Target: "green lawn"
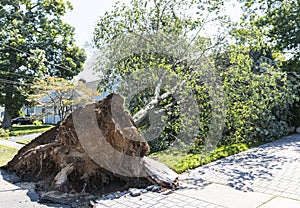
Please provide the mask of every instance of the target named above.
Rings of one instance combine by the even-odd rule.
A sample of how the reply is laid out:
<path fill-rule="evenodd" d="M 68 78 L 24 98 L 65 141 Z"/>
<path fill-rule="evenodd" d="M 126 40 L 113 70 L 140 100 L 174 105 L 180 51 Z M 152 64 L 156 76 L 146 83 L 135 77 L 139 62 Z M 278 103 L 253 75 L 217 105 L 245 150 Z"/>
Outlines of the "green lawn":
<path fill-rule="evenodd" d="M 0 146 L 0 167 L 6 165 L 14 156 L 15 155 L 17 154 L 18 150 L 14 148 L 1 145 Z"/>
<path fill-rule="evenodd" d="M 11 135 L 9 136 L 17 136 L 30 134 L 35 133 L 39 133 L 44 132 L 54 127 L 53 125 L 44 125 L 40 126 L 30 125 L 14 125 L 11 130 L 9 134 Z"/>
<path fill-rule="evenodd" d="M 221 146 L 217 148 L 213 151 L 209 153 L 201 153 L 198 148 L 190 151 L 180 151 L 168 150 L 154 153 L 149 155 L 149 157 L 154 158 L 158 161 L 164 164 L 178 173 L 182 173 L 189 169 L 193 169 L 200 166 L 211 162 L 246 150 L 251 147 L 260 145 L 262 143 L 252 144 L 244 144 L 234 144 L 225 146 Z"/>

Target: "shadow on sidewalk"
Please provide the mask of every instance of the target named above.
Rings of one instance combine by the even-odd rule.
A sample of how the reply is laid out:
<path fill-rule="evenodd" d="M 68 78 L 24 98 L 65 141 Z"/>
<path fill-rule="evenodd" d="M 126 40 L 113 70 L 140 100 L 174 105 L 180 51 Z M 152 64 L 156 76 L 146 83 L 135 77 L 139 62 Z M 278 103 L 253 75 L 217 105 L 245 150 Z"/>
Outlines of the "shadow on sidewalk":
<path fill-rule="evenodd" d="M 188 175 L 189 177 L 188 183 L 201 187 L 212 182 L 223 184 L 234 188 L 238 190 L 247 191 L 254 191 L 252 187 L 254 182 L 259 183 L 259 181 L 272 181 L 274 175 L 281 171 L 284 176 L 285 165 L 289 163 L 295 163 L 300 162 L 300 134 L 298 133 L 283 138 L 251 149 L 241 153 L 227 157 L 203 166 L 191 171 Z"/>

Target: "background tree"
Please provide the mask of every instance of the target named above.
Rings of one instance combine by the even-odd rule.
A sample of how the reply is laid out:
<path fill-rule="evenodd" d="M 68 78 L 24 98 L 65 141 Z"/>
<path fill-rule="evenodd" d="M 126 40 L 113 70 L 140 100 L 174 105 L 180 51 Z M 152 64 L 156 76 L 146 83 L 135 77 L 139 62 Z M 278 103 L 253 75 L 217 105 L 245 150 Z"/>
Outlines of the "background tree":
<path fill-rule="evenodd" d="M 265 35 L 269 39 L 265 39 L 273 46 L 273 51 L 278 51 L 285 54 L 287 59 L 283 63 L 283 69 L 290 71 L 299 71 L 300 70 L 299 66 L 300 50 L 299 46 L 300 42 L 299 33 L 300 35 L 300 4 L 298 0 L 283 0 L 279 1 L 271 0 L 262 1 L 252 0 L 246 0 L 248 1 L 243 1 L 245 6 L 244 7 L 245 14 L 244 19 L 250 23 L 255 25 L 263 29 Z"/>
<path fill-rule="evenodd" d="M 300 114 L 299 104 L 300 89 L 299 85 L 300 61 L 300 4 L 299 0 L 283 0 L 279 1 L 271 0 L 262 1 L 248 0 L 244 2 L 244 20 L 249 24 L 253 25 L 263 31 L 265 41 L 269 42 L 268 47 L 274 52 L 283 54 L 285 59 L 282 60 L 280 64 L 281 69 L 288 72 L 288 79 L 293 89 L 295 97 L 293 103 L 290 103 L 290 124 L 296 127 L 295 129 L 299 126 Z"/>
<path fill-rule="evenodd" d="M 32 86 L 33 94 L 29 95 L 29 99 L 30 103 L 33 103 L 41 105 L 45 107 L 53 107 L 54 111 L 54 115 L 57 112 L 61 121 L 65 119 L 75 108 L 80 106 L 84 103 L 88 103 L 95 102 L 95 97 L 100 94 L 94 91 L 86 86 L 85 82 L 79 80 L 76 84 L 74 81 L 70 81 L 63 78 L 58 78 L 47 76 L 43 79 L 34 81 L 34 85 Z"/>
<path fill-rule="evenodd" d="M 74 28 L 62 21 L 62 17 L 68 10 L 72 8 L 69 2 L 50 0 L 35 1 L 27 0 L 13 1 L 1 0 L 0 15 L 1 13 L 0 22 L 0 49 L 1 53 L 0 58 L 0 80 L 2 84 L 0 96 L 0 101 L 5 107 L 5 114 L 3 124 L 4 129 L 11 127 L 10 118 L 25 103 L 26 99 L 23 92 L 29 90 L 34 78 L 40 78 L 44 75 L 49 75 L 69 79 L 78 74 L 81 70 L 86 57 L 83 50 L 74 45 Z"/>

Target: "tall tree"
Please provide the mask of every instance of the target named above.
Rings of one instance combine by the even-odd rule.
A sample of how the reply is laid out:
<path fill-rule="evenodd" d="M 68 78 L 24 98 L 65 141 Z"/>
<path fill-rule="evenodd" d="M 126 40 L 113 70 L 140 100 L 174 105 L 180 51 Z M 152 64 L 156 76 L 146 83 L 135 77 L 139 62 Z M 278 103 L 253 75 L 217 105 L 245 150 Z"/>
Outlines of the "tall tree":
<path fill-rule="evenodd" d="M 300 0 L 268 0 L 264 1 L 252 0 L 248 0 L 244 2 L 244 7 L 245 13 L 244 20 L 263 31 L 265 41 L 267 41 L 269 46 L 273 52 L 278 52 L 284 55 L 284 59 L 281 64 L 281 69 L 288 72 L 288 79 L 290 83 L 290 86 L 294 94 L 293 98 L 294 102 L 290 104 L 290 125 L 295 126 L 295 132 L 298 126 L 299 128 L 300 112 L 300 104 L 299 100 L 300 96 L 299 76 L 300 70 Z"/>
<path fill-rule="evenodd" d="M 15 0 L 11 1 L 5 0 L 1 0 L 0 5 L 0 40 L 1 44 L 0 49 L 1 53 L 0 58 L 0 82 L 2 83 L 0 97 L 1 104 L 5 105 L 5 114 L 3 124 L 4 129 L 11 127 L 10 119 L 16 109 L 23 105 L 26 99 L 24 91 L 28 91 L 32 85 L 33 79 L 47 75 L 69 79 L 78 74 L 81 70 L 86 57 L 85 52 L 74 44 L 74 28 L 62 21 L 62 17 L 66 13 L 68 9 L 72 9 L 71 3 L 60 0 L 40 0 L 36 1 L 30 0 Z"/>
<path fill-rule="evenodd" d="M 265 35 L 269 39 L 265 39 L 265 41 L 268 41 L 273 48 L 273 51 L 277 51 L 286 54 L 286 60 L 283 64 L 283 69 L 290 71 L 296 71 L 300 72 L 300 66 L 299 68 L 300 60 L 300 0 L 267 0 L 263 1 L 257 0 L 247 0 L 242 2 L 244 3 L 244 7 L 245 12 L 244 19 L 257 27 L 259 27 L 263 30 Z"/>

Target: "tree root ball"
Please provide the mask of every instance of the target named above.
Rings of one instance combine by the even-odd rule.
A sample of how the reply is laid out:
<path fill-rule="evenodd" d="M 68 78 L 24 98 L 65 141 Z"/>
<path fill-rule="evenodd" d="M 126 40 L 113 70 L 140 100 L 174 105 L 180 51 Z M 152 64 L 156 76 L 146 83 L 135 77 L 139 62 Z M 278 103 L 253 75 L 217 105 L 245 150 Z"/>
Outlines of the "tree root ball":
<path fill-rule="evenodd" d="M 149 153 L 149 147 L 147 142 L 141 135 L 135 125 L 129 113 L 125 111 L 123 106 L 124 100 L 119 94 L 111 94 L 101 101 L 78 108 L 62 122 L 50 130 L 44 133 L 22 148 L 18 153 L 5 167 L 7 171 L 14 172 L 26 181 L 38 182 L 40 189 L 47 190 L 57 190 L 67 192 L 72 192 L 105 193 L 117 190 L 125 189 L 131 186 L 137 187 L 149 185 L 150 181 L 143 164 L 143 157 Z"/>

